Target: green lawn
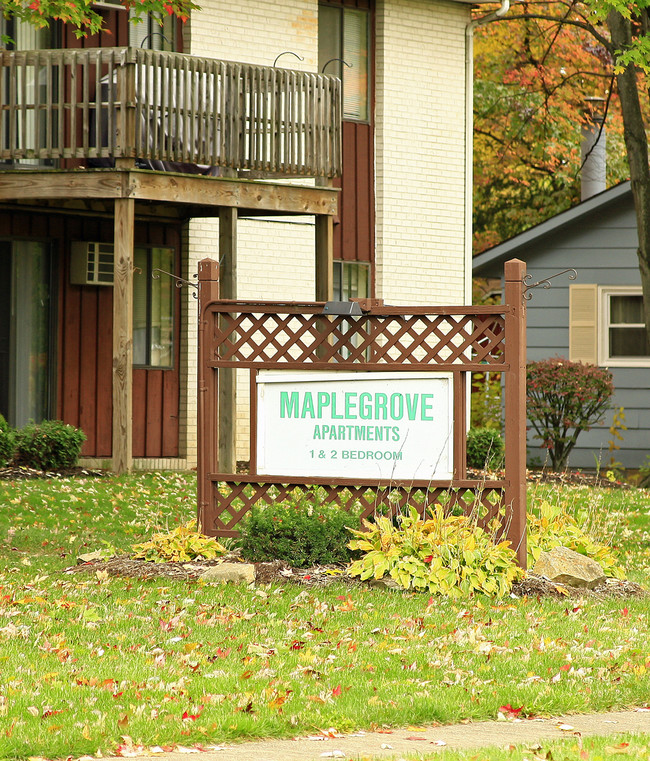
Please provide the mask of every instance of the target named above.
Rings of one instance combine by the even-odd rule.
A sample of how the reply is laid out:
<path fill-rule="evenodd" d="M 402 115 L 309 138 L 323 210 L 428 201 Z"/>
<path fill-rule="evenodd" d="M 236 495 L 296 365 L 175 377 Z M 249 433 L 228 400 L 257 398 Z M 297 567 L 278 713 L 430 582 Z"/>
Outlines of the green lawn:
<path fill-rule="evenodd" d="M 529 716 L 644 705 L 648 702 L 650 599 L 571 600 L 481 599 L 452 603 L 419 595 L 338 584 L 321 590 L 289 585 L 258 588 L 214 587 L 195 582 L 139 581 L 62 572 L 80 553 L 105 547 L 125 551 L 157 529 L 176 526 L 194 516 L 194 476 L 165 473 L 83 480 L 0 482 L 0 550 L 3 570 L 0 574 L 0 758 L 77 756 L 115 751 L 125 735 L 144 745 L 207 745 L 246 737 L 303 735 L 331 727 L 342 731 L 384 724 L 394 725 L 494 718 L 503 704 L 519 707 Z M 532 487 L 530 500 L 559 500 L 590 519 L 597 532 L 620 549 L 631 578 L 650 587 L 650 491 Z"/>
<path fill-rule="evenodd" d="M 492 747 L 479 750 L 463 751 L 447 751 L 430 754 L 412 756 L 419 761 L 554 761 L 605 761 L 615 756 L 622 756 L 639 761 L 650 758 L 650 740 L 646 735 L 623 734 L 605 737 L 572 737 L 568 739 L 503 748 Z"/>

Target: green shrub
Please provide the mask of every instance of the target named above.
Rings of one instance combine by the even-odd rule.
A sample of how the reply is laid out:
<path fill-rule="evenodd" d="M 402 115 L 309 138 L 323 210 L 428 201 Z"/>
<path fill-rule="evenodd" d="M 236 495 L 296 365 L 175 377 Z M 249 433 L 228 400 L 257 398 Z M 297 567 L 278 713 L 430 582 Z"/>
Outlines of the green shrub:
<path fill-rule="evenodd" d="M 536 434 L 548 451 L 552 468 L 557 471 L 566 467 L 569 453 L 575 445 L 580 432 L 601 421 L 610 404 L 610 399 L 613 394 L 612 374 L 606 369 L 558 357 L 530 363 L 527 367 L 527 415 Z"/>
<path fill-rule="evenodd" d="M 353 562 L 348 570 L 351 576 L 359 576 L 362 580 L 372 578 L 379 579 L 387 574 L 402 587 L 455 598 L 466 597 L 474 593 L 503 596 L 509 592 L 514 581 L 523 574 L 516 562 L 516 556 L 508 541 L 495 543 L 492 535 L 478 526 L 467 516 L 446 515 L 442 507 L 438 505 L 431 511 L 429 519 L 423 521 L 413 507 L 408 514 L 399 517 L 397 526 L 386 517 L 378 517 L 374 523 L 364 521 L 365 531 L 351 531 L 357 538 L 350 542 L 351 549 L 364 551 L 363 557 Z"/>
<path fill-rule="evenodd" d="M 347 526 L 359 526 L 359 513 L 346 511 L 336 505 L 319 504 L 316 493 L 305 493 L 283 503 L 253 507 L 242 523 L 241 536 L 241 547 L 244 558 L 256 561 L 285 560 L 295 567 L 305 567 L 319 564 L 348 563 L 351 554 L 347 546 L 349 538 Z"/>
<path fill-rule="evenodd" d="M 163 562 L 170 561 L 183 562 L 201 559 L 214 559 L 226 554 L 226 550 L 215 538 L 206 536 L 196 530 L 196 521 L 194 520 L 165 533 L 157 533 L 148 541 L 133 545 L 134 557 L 156 562 Z"/>
<path fill-rule="evenodd" d="M 20 464 L 42 470 L 53 470 L 59 468 L 72 467 L 77 463 L 83 443 L 87 438 L 81 430 L 57 420 L 49 420 L 38 424 L 32 423 L 16 432 L 16 461 Z"/>
<path fill-rule="evenodd" d="M 14 429 L 7 423 L 4 417 L 0 414 L 0 467 L 6 467 L 12 460 L 14 456 L 16 443 L 15 440 L 16 437 Z"/>
<path fill-rule="evenodd" d="M 558 546 L 564 546 L 590 558 L 599 563 L 607 575 L 625 579 L 625 572 L 618 564 L 618 559 L 612 548 L 593 539 L 574 517 L 569 514 L 561 504 L 554 505 L 546 500 L 533 512 L 527 514 L 527 566 L 531 570 L 542 552 Z"/>
<path fill-rule="evenodd" d="M 650 487 L 650 455 L 648 455 L 645 462 L 639 469 L 639 476 L 637 484 L 641 487 L 645 488 Z"/>
<path fill-rule="evenodd" d="M 489 469 L 495 469 L 501 467 L 503 462 L 504 448 L 503 440 L 500 435 L 499 431 L 491 428 L 470 428 L 467 435 L 466 451 L 467 453 L 467 464 L 471 467 L 480 469 L 484 468 Z"/>

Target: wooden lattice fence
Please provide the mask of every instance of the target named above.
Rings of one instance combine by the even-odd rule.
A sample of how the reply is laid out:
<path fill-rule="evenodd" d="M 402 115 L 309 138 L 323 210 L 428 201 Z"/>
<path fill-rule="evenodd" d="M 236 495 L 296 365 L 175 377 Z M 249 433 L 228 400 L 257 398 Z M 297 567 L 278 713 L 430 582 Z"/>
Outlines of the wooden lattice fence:
<path fill-rule="evenodd" d="M 212 536 L 237 536 L 238 521 L 257 503 L 269 503 L 316 488 L 324 501 L 337 503 L 343 508 L 360 507 L 365 518 L 379 510 L 384 514 L 394 514 L 411 504 L 423 515 L 430 505 L 440 504 L 447 509 L 460 506 L 465 513 L 473 513 L 483 524 L 505 509 L 504 527 L 523 567 L 526 559 L 525 518 L 525 313 L 524 288 L 525 264 L 517 259 L 506 263 L 505 304 L 497 306 L 431 307 L 393 307 L 369 299 L 361 302 L 363 317 L 323 314 L 325 303 L 218 300 L 218 263 L 204 259 L 199 266 L 199 420 L 198 517 L 203 530 Z M 258 475 L 256 455 L 256 375 L 261 370 L 398 371 L 405 374 L 424 370 L 451 373 L 453 380 L 453 479 L 411 481 Z M 468 478 L 466 464 L 467 392 L 470 372 L 502 373 L 505 398 L 505 470 L 502 478 L 490 480 Z M 250 373 L 250 452 L 248 474 L 222 472 L 219 466 L 219 373 L 226 377 L 236 368 Z"/>

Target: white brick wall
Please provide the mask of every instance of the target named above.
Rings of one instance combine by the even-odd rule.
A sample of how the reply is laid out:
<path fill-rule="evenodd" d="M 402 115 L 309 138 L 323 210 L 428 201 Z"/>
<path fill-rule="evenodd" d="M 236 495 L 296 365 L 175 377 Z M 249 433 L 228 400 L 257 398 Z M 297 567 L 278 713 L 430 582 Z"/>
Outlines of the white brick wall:
<path fill-rule="evenodd" d="M 465 25 L 469 19 L 468 5 L 428 0 L 376 0 L 376 239 L 377 295 L 395 304 L 458 304 L 464 301 L 464 204 L 464 85 Z M 279 59 L 278 66 L 317 71 L 318 0 L 204 0 L 185 31 L 187 53 L 270 66 L 282 51 L 292 51 L 305 58 L 302 63 L 289 54 Z M 240 220 L 238 238 L 238 298 L 307 300 L 314 297 L 314 221 L 305 217 L 301 222 Z M 189 344 L 181 360 L 187 380 L 182 396 L 181 453 L 192 466 L 196 460 L 196 303 L 188 293 L 185 302 Z M 187 226 L 189 259 L 185 278 L 197 271 L 197 261 L 207 256 L 218 259 L 218 220 L 196 219 Z M 248 383 L 238 382 L 238 459 L 248 459 Z"/>
<path fill-rule="evenodd" d="M 395 304 L 461 304 L 464 299 L 465 200 L 464 189 L 465 134 L 464 65 L 465 57 L 465 25 L 469 19 L 468 5 L 427 0 L 376 0 L 376 226 L 377 295 Z"/>
<path fill-rule="evenodd" d="M 292 51 L 305 59 L 302 63 L 292 55 L 283 56 L 277 63 L 281 67 L 316 71 L 318 50 L 318 13 L 317 0 L 254 0 L 203 0 L 201 11 L 192 12 L 189 34 L 192 54 L 227 60 L 234 60 L 260 65 L 273 65 L 276 56 L 285 51 Z"/>

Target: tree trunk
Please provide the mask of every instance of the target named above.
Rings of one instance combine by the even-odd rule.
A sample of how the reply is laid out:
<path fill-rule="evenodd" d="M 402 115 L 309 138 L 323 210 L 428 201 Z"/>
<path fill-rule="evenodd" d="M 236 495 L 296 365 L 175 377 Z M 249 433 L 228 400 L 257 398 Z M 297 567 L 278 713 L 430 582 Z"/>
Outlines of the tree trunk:
<path fill-rule="evenodd" d="M 639 246 L 638 256 L 643 296 L 646 331 L 650 343 L 650 169 L 648 161 L 648 140 L 641 110 L 637 77 L 635 67 L 630 64 L 616 76 L 624 124 L 624 134 L 630 170 L 631 186 L 636 214 Z M 612 11 L 608 16 L 607 23 L 610 33 L 613 50 L 625 50 L 630 47 L 633 39 L 631 21 L 624 18 L 618 11 Z"/>

